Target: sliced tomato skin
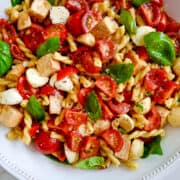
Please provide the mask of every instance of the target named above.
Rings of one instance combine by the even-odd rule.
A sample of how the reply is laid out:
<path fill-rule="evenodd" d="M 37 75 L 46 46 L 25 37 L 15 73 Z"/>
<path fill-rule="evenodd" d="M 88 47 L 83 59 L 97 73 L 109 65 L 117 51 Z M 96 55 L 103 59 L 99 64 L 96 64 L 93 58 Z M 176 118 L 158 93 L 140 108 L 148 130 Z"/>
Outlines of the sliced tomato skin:
<path fill-rule="evenodd" d="M 60 146 L 60 142 L 56 139 L 50 137 L 50 133 L 49 132 L 41 131 L 37 136 L 35 139 L 35 141 L 34 141 L 36 149 L 40 152 L 44 154 L 50 154 L 55 152 L 58 151 L 58 150 Z"/>
<path fill-rule="evenodd" d="M 156 4 L 156 5 L 161 7 L 162 5 L 163 7 L 163 0 L 152 0 L 152 3 Z"/>
<path fill-rule="evenodd" d="M 144 129 L 147 131 L 151 131 L 155 129 L 159 129 L 161 124 L 161 117 L 159 113 L 155 107 L 152 107 L 148 114 L 146 116 L 148 120 L 148 124 L 146 125 L 145 125 Z"/>
<path fill-rule="evenodd" d="M 81 88 L 79 91 L 77 97 L 78 95 L 78 100 L 80 104 L 84 106 L 86 102 L 86 98 L 88 94 L 92 91 L 92 88 Z"/>
<path fill-rule="evenodd" d="M 105 141 L 113 150 L 113 151 L 117 152 L 120 151 L 123 146 L 124 142 L 122 136 L 119 131 L 118 131 L 114 129 L 107 129 L 109 130 L 104 130 L 106 131 L 102 132 L 101 136 Z"/>
<path fill-rule="evenodd" d="M 58 93 L 58 91 L 53 87 L 48 84 L 44 86 L 43 86 L 40 91 L 40 94 L 43 95 L 54 95 Z"/>
<path fill-rule="evenodd" d="M 76 12 L 82 10 L 87 11 L 89 8 L 88 3 L 84 0 L 66 0 L 65 7 L 71 11 L 72 12 Z"/>
<path fill-rule="evenodd" d="M 33 123 L 31 128 L 29 130 L 29 134 L 33 139 L 38 132 L 39 132 L 40 126 L 38 123 Z"/>
<path fill-rule="evenodd" d="M 110 59 L 113 58 L 114 54 L 115 56 L 115 47 L 113 42 L 109 39 L 105 39 L 101 40 L 97 40 L 96 43 L 96 49 L 99 53 L 103 62 L 109 62 Z"/>
<path fill-rule="evenodd" d="M 80 144 L 82 140 L 83 136 L 82 138 L 82 135 L 75 131 L 70 132 L 67 136 L 67 145 L 71 151 L 72 150 L 74 152 L 79 152 L 80 148 Z"/>
<path fill-rule="evenodd" d="M 78 69 L 74 67 L 64 67 L 66 68 L 62 68 L 58 73 L 57 76 L 57 80 L 60 80 L 75 73 L 78 73 Z"/>
<path fill-rule="evenodd" d="M 164 32 L 166 30 L 167 26 L 167 17 L 166 13 L 162 12 L 161 14 L 160 21 L 157 26 L 158 31 L 160 31 Z"/>
<path fill-rule="evenodd" d="M 81 145 L 80 150 L 80 156 L 83 160 L 84 159 L 97 155 L 98 152 L 100 147 L 100 143 L 99 139 L 95 136 L 87 136 L 85 137 L 84 137 L 82 141 L 80 147 Z"/>
<path fill-rule="evenodd" d="M 10 48 L 12 56 L 17 59 L 23 61 L 25 60 L 25 55 L 24 54 L 16 44 L 11 44 Z"/>
<path fill-rule="evenodd" d="M 114 79 L 107 75 L 103 75 L 101 76 L 96 80 L 95 84 L 98 89 L 106 95 L 107 95 L 108 99 L 109 100 L 110 100 L 114 97 L 116 93 L 117 85 L 116 81 Z"/>
<path fill-rule="evenodd" d="M 139 56 L 139 58 L 145 61 L 148 61 L 150 57 L 149 56 L 145 47 L 141 46 L 143 47 L 138 47 L 136 50 L 136 51 Z"/>

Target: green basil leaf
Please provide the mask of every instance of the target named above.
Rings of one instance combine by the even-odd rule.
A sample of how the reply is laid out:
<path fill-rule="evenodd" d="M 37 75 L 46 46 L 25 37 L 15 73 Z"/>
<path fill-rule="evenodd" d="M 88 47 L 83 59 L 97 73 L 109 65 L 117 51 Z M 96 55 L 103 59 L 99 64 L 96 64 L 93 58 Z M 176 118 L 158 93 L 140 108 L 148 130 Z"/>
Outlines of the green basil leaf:
<path fill-rule="evenodd" d="M 61 161 L 57 158 L 54 156 L 50 154 L 46 155 L 45 156 L 52 160 L 62 164 L 69 165 L 68 161 L 67 160 L 63 161 Z"/>
<path fill-rule="evenodd" d="M 100 105 L 98 101 L 98 99 L 95 93 L 93 92 L 92 92 L 88 94 L 86 100 L 85 108 L 87 115 L 88 113 L 89 118 L 95 121 L 98 119 L 100 119 L 102 115 L 102 113 Z"/>
<path fill-rule="evenodd" d="M 127 134 L 127 131 L 121 127 L 120 128 L 119 126 L 118 131 L 120 131 L 121 134 Z"/>
<path fill-rule="evenodd" d="M 150 0 L 132 0 L 132 2 L 133 6 L 137 7 L 144 3 L 152 1 Z"/>
<path fill-rule="evenodd" d="M 145 46 L 149 55 L 153 61 L 159 64 L 166 65 L 172 65 L 176 55 L 175 53 L 175 49 L 173 44 L 170 38 L 165 34 L 161 32 L 152 32 L 148 34 L 144 37 Z"/>
<path fill-rule="evenodd" d="M 52 37 L 50 38 L 45 42 L 39 46 L 36 52 L 37 56 L 40 57 L 46 54 L 51 53 L 52 53 L 59 50 L 60 46 L 60 42 L 59 37 Z"/>
<path fill-rule="evenodd" d="M 125 10 L 121 10 L 120 17 L 120 23 L 124 25 L 125 25 L 125 27 L 129 34 L 135 34 L 136 32 L 137 27 L 136 26 L 136 22 L 133 18 L 129 11 Z"/>
<path fill-rule="evenodd" d="M 26 107 L 26 109 L 34 119 L 35 119 L 39 122 L 43 122 L 41 121 L 45 120 L 45 111 L 41 105 L 38 101 L 35 96 L 31 96 L 29 99 L 28 103 Z"/>
<path fill-rule="evenodd" d="M 137 108 L 141 111 L 145 110 L 144 109 L 143 105 L 139 103 L 137 103 L 135 104 L 136 108 Z"/>
<path fill-rule="evenodd" d="M 117 83 L 122 83 L 128 80 L 129 80 L 133 73 L 134 67 L 135 66 L 131 63 L 126 63 L 122 64 L 113 64 L 108 66 L 104 71 L 104 73 L 109 75 L 114 79 L 115 79 Z"/>
<path fill-rule="evenodd" d="M 48 2 L 52 5 L 54 5 L 56 0 L 48 0 Z"/>
<path fill-rule="evenodd" d="M 84 160 L 80 160 L 79 162 L 75 164 L 75 167 L 82 169 L 98 169 L 102 167 L 104 167 L 105 163 L 105 161 L 103 157 L 97 156 L 93 156 L 95 157 L 91 157 L 89 158 Z"/>
<path fill-rule="evenodd" d="M 15 6 L 22 3 L 23 0 L 11 0 L 11 5 L 14 6 Z"/>
<path fill-rule="evenodd" d="M 6 74 L 11 67 L 12 65 L 12 58 L 9 45 L 5 42 L 4 41 L 0 41 L 0 76 L 2 76 Z"/>
<path fill-rule="evenodd" d="M 146 158 L 150 155 L 152 154 L 163 155 L 163 152 L 160 144 L 161 140 L 161 138 L 162 137 L 158 136 L 154 139 L 155 140 L 149 143 L 146 143 L 144 146 L 144 153 L 142 157 L 142 158 Z"/>

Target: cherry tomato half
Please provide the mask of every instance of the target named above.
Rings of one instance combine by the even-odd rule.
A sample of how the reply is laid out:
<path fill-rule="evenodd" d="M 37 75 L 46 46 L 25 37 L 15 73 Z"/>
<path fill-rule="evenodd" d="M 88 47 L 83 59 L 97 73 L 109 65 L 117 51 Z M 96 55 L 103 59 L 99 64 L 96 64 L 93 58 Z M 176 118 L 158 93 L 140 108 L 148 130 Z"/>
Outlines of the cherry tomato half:
<path fill-rule="evenodd" d="M 78 132 L 75 131 L 70 132 L 67 136 L 67 145 L 71 151 L 72 150 L 74 152 L 79 152 L 80 148 L 80 144 L 82 140 L 83 136 L 82 138 L 82 134 L 81 136 Z"/>
<path fill-rule="evenodd" d="M 166 13 L 162 12 L 161 15 L 160 21 L 157 26 L 158 31 L 160 31 L 164 32 L 166 30 L 167 26 L 167 17 Z"/>
<path fill-rule="evenodd" d="M 156 5 L 161 7 L 162 5 L 163 7 L 163 0 L 152 0 L 152 3 L 156 4 Z"/>
<path fill-rule="evenodd" d="M 10 48 L 12 56 L 17 59 L 22 61 L 25 60 L 25 55 L 24 54 L 16 44 L 11 44 Z"/>
<path fill-rule="evenodd" d="M 147 115 L 148 123 L 149 124 L 145 125 L 144 129 L 147 131 L 151 131 L 155 129 L 159 129 L 161 124 L 161 117 L 159 113 L 156 109 L 155 107 L 152 107 L 148 114 Z"/>
<path fill-rule="evenodd" d="M 48 84 L 44 86 L 43 86 L 40 91 L 40 94 L 43 95 L 53 95 L 60 94 L 58 90 L 57 89 L 53 87 Z"/>
<path fill-rule="evenodd" d="M 56 152 L 55 152 L 51 154 L 59 160 L 59 161 L 64 162 L 66 159 L 65 152 L 64 154 L 64 149 L 63 148 L 59 148 L 61 149 Z"/>
<path fill-rule="evenodd" d="M 37 150 L 44 154 L 50 154 L 55 152 L 58 151 L 59 147 L 60 149 L 60 142 L 56 139 L 50 137 L 50 133 L 49 132 L 41 131 L 37 136 L 35 139 L 34 144 L 35 142 L 35 146 Z"/>
<path fill-rule="evenodd" d="M 120 132 L 114 129 L 107 129 L 109 130 L 105 130 L 104 133 L 103 131 L 101 135 L 102 137 L 111 148 L 116 152 L 120 151 L 123 146 L 124 142 L 122 136 Z"/>
<path fill-rule="evenodd" d="M 78 100 L 80 104 L 84 106 L 86 101 L 86 97 L 92 90 L 92 88 L 82 88 L 81 90 L 80 88 L 80 92 L 79 90 L 77 97 L 78 95 Z"/>
<path fill-rule="evenodd" d="M 57 76 L 57 80 L 60 80 L 66 77 L 67 76 L 69 76 L 75 73 L 78 73 L 78 69 L 74 67 L 66 67 L 62 69 L 58 72 Z"/>
<path fill-rule="evenodd" d="M 108 97 L 108 100 L 112 99 L 115 95 L 116 94 L 117 84 L 115 80 L 109 76 L 108 75 L 105 75 L 101 76 L 97 79 L 95 83 L 96 87 Z"/>
<path fill-rule="evenodd" d="M 31 128 L 29 130 L 29 135 L 34 138 L 37 133 L 39 132 L 40 126 L 38 123 L 33 123 Z"/>
<path fill-rule="evenodd" d="M 96 49 L 99 53 L 103 62 L 108 62 L 112 57 L 113 59 L 113 57 L 115 53 L 115 47 L 113 43 L 110 39 L 105 39 L 101 40 L 97 40 L 96 43 Z"/>
<path fill-rule="evenodd" d="M 80 152 L 80 156 L 83 160 L 84 159 L 97 155 L 98 152 L 100 147 L 100 143 L 98 138 L 94 136 L 87 136 L 85 137 L 84 137 L 81 144 Z"/>
<path fill-rule="evenodd" d="M 140 59 L 145 60 L 143 61 L 148 61 L 149 60 L 149 56 L 145 47 L 141 46 L 142 47 L 137 47 L 136 51 Z"/>
<path fill-rule="evenodd" d="M 66 0 L 65 8 L 66 7 L 67 8 L 72 12 L 74 12 L 82 10 L 86 11 L 90 8 L 89 7 L 86 1 L 84 0 Z"/>

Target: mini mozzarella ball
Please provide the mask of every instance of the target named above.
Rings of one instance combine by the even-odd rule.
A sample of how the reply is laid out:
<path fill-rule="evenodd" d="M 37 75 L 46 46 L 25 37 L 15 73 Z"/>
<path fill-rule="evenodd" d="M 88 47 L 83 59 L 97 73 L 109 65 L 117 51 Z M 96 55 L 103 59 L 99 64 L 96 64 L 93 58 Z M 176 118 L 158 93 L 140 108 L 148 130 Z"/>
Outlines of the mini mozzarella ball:
<path fill-rule="evenodd" d="M 68 76 L 66 77 L 61 80 L 56 81 L 55 83 L 55 87 L 59 90 L 66 91 L 66 92 L 70 92 L 73 88 L 73 84 L 70 78 Z"/>
<path fill-rule="evenodd" d="M 142 100 L 138 103 L 141 107 L 142 105 L 142 109 L 136 105 L 135 105 L 133 109 L 136 110 L 134 111 L 141 114 L 145 114 L 149 112 L 151 108 L 151 101 L 150 97 L 148 97 Z"/>
<path fill-rule="evenodd" d="M 44 86 L 48 81 L 49 79 L 48 77 L 40 76 L 40 75 L 36 69 L 34 68 L 30 68 L 28 69 L 27 69 L 26 73 L 26 77 L 28 82 L 32 87 L 36 88 Z"/>
<path fill-rule="evenodd" d="M 9 89 L 0 93 L 0 104 L 7 105 L 15 105 L 21 103 L 23 99 L 22 96 L 21 96 L 16 88 L 12 88 L 10 89 Z"/>
<path fill-rule="evenodd" d="M 155 29 L 149 26 L 141 26 L 137 28 L 136 34 L 131 36 L 132 40 L 133 41 L 135 45 L 140 46 L 144 46 L 144 36 L 145 36 L 151 32 L 154 32 L 155 30 Z"/>

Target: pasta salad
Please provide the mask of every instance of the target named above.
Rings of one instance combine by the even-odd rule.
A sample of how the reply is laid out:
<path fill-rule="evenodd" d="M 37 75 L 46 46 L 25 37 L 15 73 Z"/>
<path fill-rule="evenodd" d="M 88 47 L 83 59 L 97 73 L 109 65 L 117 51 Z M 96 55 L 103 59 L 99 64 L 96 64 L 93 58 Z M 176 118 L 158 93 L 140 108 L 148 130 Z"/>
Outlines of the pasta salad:
<path fill-rule="evenodd" d="M 27 145 L 33 144 L 37 151 L 60 162 L 69 164 L 76 168 L 87 169 L 103 169 L 113 165 L 117 167 L 124 165 L 132 169 L 138 168 L 136 161 L 141 158 L 147 158 L 150 154 L 162 155 L 161 139 L 165 136 L 165 127 L 169 124 L 174 127 L 180 126 L 180 33 L 180 24 L 165 13 L 162 0 L 56 0 L 11 0 L 12 6 L 5 10 L 8 19 L 0 18 L 0 123 L 11 130 L 6 137 L 10 140 L 20 140 Z"/>

